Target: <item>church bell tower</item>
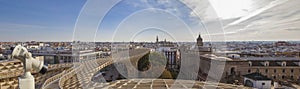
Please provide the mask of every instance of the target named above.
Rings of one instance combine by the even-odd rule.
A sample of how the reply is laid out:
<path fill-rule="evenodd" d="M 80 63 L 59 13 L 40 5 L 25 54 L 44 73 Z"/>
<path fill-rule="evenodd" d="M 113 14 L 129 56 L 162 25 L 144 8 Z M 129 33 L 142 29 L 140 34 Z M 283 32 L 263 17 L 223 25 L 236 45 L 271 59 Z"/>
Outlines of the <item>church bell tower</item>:
<path fill-rule="evenodd" d="M 197 39 L 197 46 L 199 47 L 203 46 L 203 38 L 202 40 L 200 33 Z"/>

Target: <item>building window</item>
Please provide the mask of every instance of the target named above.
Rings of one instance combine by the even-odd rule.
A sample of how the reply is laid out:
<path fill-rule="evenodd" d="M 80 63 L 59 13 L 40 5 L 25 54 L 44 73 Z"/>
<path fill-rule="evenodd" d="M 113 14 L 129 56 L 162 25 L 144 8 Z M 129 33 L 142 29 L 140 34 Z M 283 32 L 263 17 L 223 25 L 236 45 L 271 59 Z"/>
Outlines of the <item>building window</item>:
<path fill-rule="evenodd" d="M 251 67 L 252 66 L 252 62 L 250 60 L 249 62 L 249 66 Z"/>
<path fill-rule="evenodd" d="M 273 76 L 274 79 L 276 79 L 276 76 Z"/>
<path fill-rule="evenodd" d="M 282 78 L 283 79 L 286 77 L 283 75 Z"/>
<path fill-rule="evenodd" d="M 265 66 L 269 66 L 269 62 L 265 62 Z"/>
<path fill-rule="evenodd" d="M 283 69 L 282 72 L 285 73 L 285 69 Z"/>
<path fill-rule="evenodd" d="M 248 72 L 249 74 L 251 71 L 251 69 L 249 69 Z"/>
<path fill-rule="evenodd" d="M 276 69 L 274 69 L 274 73 L 276 73 Z"/>
<path fill-rule="evenodd" d="M 286 66 L 286 62 L 282 62 L 282 66 Z"/>
<path fill-rule="evenodd" d="M 265 83 L 262 83 L 262 85 L 265 85 Z"/>
<path fill-rule="evenodd" d="M 292 80 L 294 77 L 293 75 L 290 76 Z"/>
<path fill-rule="evenodd" d="M 268 73 L 268 69 L 265 69 L 265 73 Z"/>
<path fill-rule="evenodd" d="M 291 69 L 291 73 L 295 72 L 293 71 L 295 70 Z"/>

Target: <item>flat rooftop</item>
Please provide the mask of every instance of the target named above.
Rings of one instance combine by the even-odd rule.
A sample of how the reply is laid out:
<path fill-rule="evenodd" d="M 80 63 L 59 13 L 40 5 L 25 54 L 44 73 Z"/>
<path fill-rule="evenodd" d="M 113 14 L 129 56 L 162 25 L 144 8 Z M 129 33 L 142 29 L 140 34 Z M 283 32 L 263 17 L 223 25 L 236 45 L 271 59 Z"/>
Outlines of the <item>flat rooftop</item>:
<path fill-rule="evenodd" d="M 278 61 L 285 61 L 283 60 L 288 61 L 300 61 L 300 58 L 298 57 L 242 57 L 239 59 L 244 60 L 265 60 Z"/>

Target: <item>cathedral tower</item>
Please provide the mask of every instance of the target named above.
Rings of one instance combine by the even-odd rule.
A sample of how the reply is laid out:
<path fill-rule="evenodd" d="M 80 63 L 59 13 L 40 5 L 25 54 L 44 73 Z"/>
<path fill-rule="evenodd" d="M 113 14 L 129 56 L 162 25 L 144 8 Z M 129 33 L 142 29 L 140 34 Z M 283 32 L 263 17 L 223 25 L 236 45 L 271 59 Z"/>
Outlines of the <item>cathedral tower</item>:
<path fill-rule="evenodd" d="M 156 36 L 156 43 L 160 42 L 159 41 L 158 36 Z"/>
<path fill-rule="evenodd" d="M 203 38 L 202 40 L 200 33 L 197 39 L 197 45 L 198 47 L 203 46 Z"/>

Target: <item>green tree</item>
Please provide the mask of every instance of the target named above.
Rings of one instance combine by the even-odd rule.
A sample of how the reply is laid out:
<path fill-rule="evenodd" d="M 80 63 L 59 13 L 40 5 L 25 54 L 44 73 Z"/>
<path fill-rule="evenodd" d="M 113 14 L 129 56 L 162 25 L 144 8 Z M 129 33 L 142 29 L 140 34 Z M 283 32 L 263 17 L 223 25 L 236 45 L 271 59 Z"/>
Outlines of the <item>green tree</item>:
<path fill-rule="evenodd" d="M 173 79 L 171 72 L 167 70 L 164 70 L 163 74 L 159 77 L 162 79 Z"/>

